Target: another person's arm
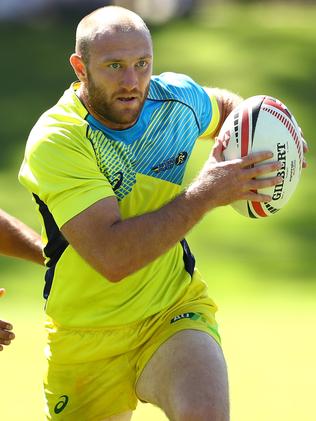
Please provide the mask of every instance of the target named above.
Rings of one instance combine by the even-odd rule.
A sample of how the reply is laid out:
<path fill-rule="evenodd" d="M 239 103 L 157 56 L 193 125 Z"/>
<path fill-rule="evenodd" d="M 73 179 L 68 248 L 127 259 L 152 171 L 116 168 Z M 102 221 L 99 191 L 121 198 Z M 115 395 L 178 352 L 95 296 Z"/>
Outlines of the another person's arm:
<path fill-rule="evenodd" d="M 40 235 L 19 220 L 0 209 L 0 254 L 2 254 L 13 257 L 29 260 L 39 264 L 43 264 L 44 260 L 42 252 L 42 245 Z"/>
<path fill-rule="evenodd" d="M 39 264 L 43 264 L 44 261 L 42 251 L 41 237 L 29 227 L 17 219 L 0 209 L 0 254 L 32 261 Z M 9 345 L 11 341 L 15 336 L 12 330 L 12 325 L 8 322 L 0 320 L 0 351 L 3 351 L 3 345 Z M 6 293 L 4 289 L 0 287 L 0 298 Z"/>
<path fill-rule="evenodd" d="M 12 331 L 13 327 L 10 323 L 6 321 L 0 320 L 0 351 L 4 350 L 3 349 L 3 345 L 9 345 L 11 342 L 15 337 L 14 333 Z M 2 288 L 0 288 L 0 298 L 5 295 L 5 290 Z"/>

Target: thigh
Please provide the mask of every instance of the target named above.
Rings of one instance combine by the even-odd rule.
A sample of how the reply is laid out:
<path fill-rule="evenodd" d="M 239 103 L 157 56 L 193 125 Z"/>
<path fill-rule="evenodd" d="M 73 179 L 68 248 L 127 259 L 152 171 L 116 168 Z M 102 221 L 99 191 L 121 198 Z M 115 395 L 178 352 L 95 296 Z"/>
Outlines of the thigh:
<path fill-rule="evenodd" d="M 111 359 L 79 364 L 68 364 L 62 365 L 49 363 L 48 374 L 45 380 L 46 412 L 47 420 L 79 421 L 91 421 L 110 420 L 121 421 L 131 419 L 128 413 L 136 408 L 137 402 L 134 389 L 135 376 L 130 371 L 129 365 L 125 357 Z"/>
<path fill-rule="evenodd" d="M 47 374 L 44 382 L 46 401 L 46 414 L 48 420 L 79 421 L 98 421 L 108 419 L 117 415 L 120 417 L 112 419 L 128 419 L 126 413 L 135 409 L 137 404 L 137 399 L 134 387 L 136 376 L 135 369 L 130 365 L 125 344 L 125 337 L 131 337 L 132 333 L 123 329 L 109 331 L 105 330 L 87 331 L 67 330 L 63 329 L 49 332 L 49 358 Z M 124 349 L 125 353 L 117 351 L 118 346 L 120 351 Z"/>
<path fill-rule="evenodd" d="M 226 365 L 221 348 L 215 340 L 208 333 L 195 330 L 182 330 L 174 335 L 161 345 L 148 362 L 138 380 L 136 390 L 138 397 L 142 400 L 156 405 L 163 409 L 170 420 L 214 420 L 227 421 L 229 417 L 228 383 Z"/>

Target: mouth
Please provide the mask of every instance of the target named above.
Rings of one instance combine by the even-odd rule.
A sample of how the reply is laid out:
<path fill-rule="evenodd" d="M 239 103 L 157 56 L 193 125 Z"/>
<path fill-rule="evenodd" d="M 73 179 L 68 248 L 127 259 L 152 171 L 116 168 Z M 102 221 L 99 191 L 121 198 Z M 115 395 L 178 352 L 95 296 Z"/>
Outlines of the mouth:
<path fill-rule="evenodd" d="M 133 96 L 129 96 L 131 97 L 118 97 L 117 100 L 125 103 L 132 103 L 136 101 L 137 99 L 137 97 Z"/>

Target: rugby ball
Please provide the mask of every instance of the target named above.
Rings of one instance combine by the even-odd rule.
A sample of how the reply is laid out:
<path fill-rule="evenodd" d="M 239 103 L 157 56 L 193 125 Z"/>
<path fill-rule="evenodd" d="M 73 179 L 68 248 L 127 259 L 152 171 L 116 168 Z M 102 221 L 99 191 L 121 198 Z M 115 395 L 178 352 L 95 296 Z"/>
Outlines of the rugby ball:
<path fill-rule="evenodd" d="M 263 95 L 258 95 L 245 100 L 236 108 L 230 114 L 225 121 L 218 136 L 224 146 L 224 159 L 229 160 L 243 157 L 252 152 L 267 151 L 273 152 L 273 157 L 263 162 L 281 161 L 282 165 L 281 169 L 264 177 L 277 175 L 282 177 L 282 182 L 275 186 L 263 189 L 259 191 L 270 195 L 273 199 L 267 203 L 242 200 L 232 204 L 233 208 L 242 215 L 252 218 L 261 218 L 273 215 L 279 211 L 289 200 L 296 188 L 300 178 L 303 161 L 303 143 L 300 129 L 294 117 L 283 103 L 277 99 Z"/>

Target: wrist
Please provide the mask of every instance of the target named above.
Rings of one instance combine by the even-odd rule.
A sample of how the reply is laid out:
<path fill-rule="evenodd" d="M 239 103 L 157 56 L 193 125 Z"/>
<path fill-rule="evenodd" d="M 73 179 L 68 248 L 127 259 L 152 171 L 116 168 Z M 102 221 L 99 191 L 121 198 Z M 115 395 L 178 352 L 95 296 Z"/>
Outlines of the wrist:
<path fill-rule="evenodd" d="M 184 197 L 188 204 L 191 212 L 194 216 L 197 221 L 201 219 L 212 207 L 210 201 L 209 193 L 199 179 L 198 179 L 191 183 L 183 193 Z"/>

